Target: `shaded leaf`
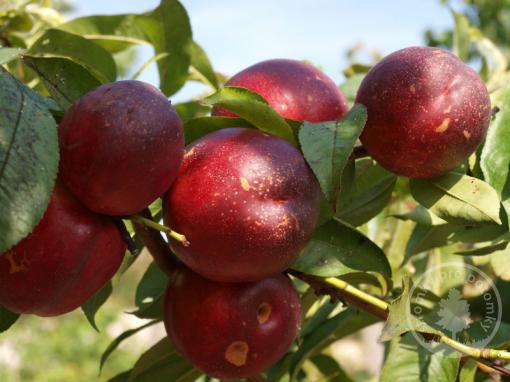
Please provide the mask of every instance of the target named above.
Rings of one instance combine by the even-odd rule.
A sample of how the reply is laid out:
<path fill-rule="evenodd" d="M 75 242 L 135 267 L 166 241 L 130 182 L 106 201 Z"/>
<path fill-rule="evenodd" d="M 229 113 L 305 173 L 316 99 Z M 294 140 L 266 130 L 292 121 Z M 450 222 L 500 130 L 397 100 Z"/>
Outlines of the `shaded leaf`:
<path fill-rule="evenodd" d="M 388 261 L 383 252 L 379 247 L 357 230 L 337 220 L 332 220 L 317 229 L 312 239 L 304 250 L 302 254 L 293 265 L 292 268 L 305 273 L 322 277 L 329 277 L 338 276 L 357 271 L 371 271 L 380 273 L 386 277 L 391 278 L 391 270 Z"/>
<path fill-rule="evenodd" d="M 410 220 L 422 225 L 429 226 L 435 226 L 440 225 L 448 223 L 447 222 L 435 215 L 424 207 L 419 205 L 415 208 L 409 212 L 404 214 L 395 214 L 390 216 L 403 220 Z"/>
<path fill-rule="evenodd" d="M 331 357 L 324 354 L 318 354 L 310 359 L 324 376 L 325 378 L 320 381 L 324 382 L 354 382 L 341 367 L 337 361 Z"/>
<path fill-rule="evenodd" d="M 339 121 L 333 122 L 313 123 L 305 122 L 299 132 L 299 140 L 305 158 L 312 169 L 319 182 L 324 195 L 329 202 L 333 210 L 336 211 L 338 197 L 340 193 L 342 176 L 345 167 L 353 150 L 355 144 L 365 124 L 367 117 L 366 108 L 362 105 L 355 105 L 347 115 Z"/>
<path fill-rule="evenodd" d="M 111 281 L 109 282 L 102 288 L 81 307 L 87 318 L 92 327 L 97 331 L 99 331 L 96 324 L 95 320 L 95 316 L 100 307 L 105 303 L 110 296 L 113 290 Z"/>
<path fill-rule="evenodd" d="M 63 57 L 68 58 L 84 67 L 103 83 L 112 82 L 116 79 L 116 67 L 113 58 L 109 52 L 99 45 L 80 36 L 56 29 L 48 29 L 30 48 L 28 53 L 32 55 L 40 55 L 54 57 Z"/>
<path fill-rule="evenodd" d="M 413 179 L 410 182 L 411 193 L 415 199 L 422 205 L 430 210 L 434 214 L 450 223 L 472 225 L 487 223 L 502 223 L 499 216 L 500 202 L 496 190 L 482 180 L 458 173 L 451 172 L 444 176 L 426 181 Z"/>
<path fill-rule="evenodd" d="M 254 126 L 263 131 L 274 135 L 286 140 L 295 145 L 295 140 L 292 129 L 285 119 L 269 106 L 265 100 L 259 95 L 244 88 L 227 86 L 201 101 L 203 104 L 211 107 L 217 105 L 225 108 L 233 112 L 250 123 Z"/>
<path fill-rule="evenodd" d="M 51 114 L 47 109 L 48 105 L 43 97 L 39 96 L 0 67 L 0 223 L 0 254 L 7 250 L 29 234 L 41 219 L 47 207 L 52 193 L 57 172 L 59 155 L 58 148 L 56 124 Z"/>
<path fill-rule="evenodd" d="M 13 60 L 18 57 L 18 56 L 26 51 L 24 49 L 7 47 L 0 47 L 0 65 L 5 64 Z"/>
<path fill-rule="evenodd" d="M 7 331 L 18 319 L 19 315 L 8 310 L 2 306 L 0 304 L 0 333 Z"/>
<path fill-rule="evenodd" d="M 101 85 L 101 82 L 85 68 L 69 59 L 54 57 L 39 57 L 24 55 L 23 62 L 33 70 L 39 76 L 49 92 L 58 103 L 64 111 L 68 109 L 76 100 L 89 91 Z"/>
<path fill-rule="evenodd" d="M 214 89 L 217 90 L 219 87 L 218 79 L 210 61 L 206 53 L 198 43 L 193 42 L 191 46 L 191 66 L 204 80 L 203 82 L 209 85 Z"/>
<path fill-rule="evenodd" d="M 469 57 L 469 51 L 471 43 L 470 23 L 466 16 L 462 14 L 456 12 L 452 12 L 455 22 L 455 27 L 453 33 L 453 51 L 462 61 L 467 62 Z"/>
<path fill-rule="evenodd" d="M 210 133 L 224 128 L 235 127 L 254 127 L 249 123 L 241 118 L 219 117 L 214 116 L 212 117 L 199 117 L 191 119 L 185 122 L 183 126 L 185 135 L 186 145 Z"/>
<path fill-rule="evenodd" d="M 456 226 L 449 224 L 434 226 L 428 226 L 417 224 L 413 230 L 406 247 L 406 260 L 411 256 L 437 247 L 441 247 L 447 245 L 452 234 L 457 230 Z"/>
<path fill-rule="evenodd" d="M 202 105 L 195 101 L 189 101 L 187 102 L 179 103 L 172 105 L 177 112 L 184 123 L 192 119 L 199 117 L 204 117 L 210 112 L 210 108 Z M 191 141 L 189 138 L 187 141 Z"/>

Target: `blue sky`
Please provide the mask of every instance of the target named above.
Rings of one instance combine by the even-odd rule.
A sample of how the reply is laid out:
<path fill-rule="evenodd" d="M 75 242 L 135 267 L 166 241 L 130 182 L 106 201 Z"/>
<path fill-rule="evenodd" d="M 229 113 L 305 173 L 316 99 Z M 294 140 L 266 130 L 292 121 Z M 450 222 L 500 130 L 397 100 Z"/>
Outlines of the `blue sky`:
<path fill-rule="evenodd" d="M 228 74 L 233 74 L 246 67 L 265 59 L 282 58 L 307 59 L 318 65 L 338 83 L 342 80 L 341 70 L 346 66 L 345 51 L 355 44 L 361 43 L 367 51 L 377 49 L 385 54 L 404 47 L 423 44 L 423 31 L 429 27 L 441 29 L 452 25 L 453 21 L 447 8 L 440 5 L 438 0 L 261 0 L 182 0 L 190 16 L 195 40 L 206 50 L 216 70 Z M 76 11 L 72 16 L 140 12 L 156 7 L 160 0 L 75 0 Z M 152 67 L 138 79 L 158 85 L 157 71 Z M 172 98 L 176 101 L 182 100 L 199 91 L 199 87 L 187 86 L 185 90 Z M 151 57 L 151 49 L 142 49 L 138 65 Z"/>

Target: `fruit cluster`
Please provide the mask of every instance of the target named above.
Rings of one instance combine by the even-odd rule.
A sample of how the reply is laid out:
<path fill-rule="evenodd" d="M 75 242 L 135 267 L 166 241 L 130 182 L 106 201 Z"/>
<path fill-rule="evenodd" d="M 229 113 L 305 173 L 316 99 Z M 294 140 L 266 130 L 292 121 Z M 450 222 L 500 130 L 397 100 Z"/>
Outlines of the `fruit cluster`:
<path fill-rule="evenodd" d="M 184 148 L 182 121 L 159 89 L 137 81 L 120 81 L 101 86 L 80 98 L 66 113 L 59 125 L 60 169 L 52 199 L 42 220 L 31 234 L 0 257 L 0 304 L 17 313 L 51 316 L 66 313 L 83 304 L 105 284 L 119 268 L 126 246 L 117 227 L 121 218 L 138 213 L 162 195 L 165 224 L 187 237 L 187 244 L 169 237 L 169 245 L 182 263 L 172 271 L 166 294 L 164 316 L 167 333 L 180 353 L 206 374 L 224 379 L 248 377 L 267 369 L 285 354 L 297 335 L 302 320 L 299 296 L 290 279 L 282 273 L 291 266 L 312 237 L 319 218 L 321 191 L 318 182 L 299 150 L 286 141 L 254 129 L 238 127 L 219 130 L 206 135 Z M 429 178 L 442 175 L 463 164 L 483 139 L 491 114 L 489 96 L 483 83 L 474 71 L 448 52 L 433 48 L 407 48 L 389 55 L 369 71 L 359 88 L 356 101 L 367 108 L 368 120 L 360 139 L 368 154 L 390 171 L 412 178 Z M 231 78 L 225 85 L 246 88 L 261 95 L 282 117 L 299 121 L 321 122 L 341 119 L 348 111 L 346 100 L 331 79 L 310 65 L 291 60 L 270 60 L 253 65 Z M 215 106 L 212 115 L 235 117 L 229 110 Z"/>

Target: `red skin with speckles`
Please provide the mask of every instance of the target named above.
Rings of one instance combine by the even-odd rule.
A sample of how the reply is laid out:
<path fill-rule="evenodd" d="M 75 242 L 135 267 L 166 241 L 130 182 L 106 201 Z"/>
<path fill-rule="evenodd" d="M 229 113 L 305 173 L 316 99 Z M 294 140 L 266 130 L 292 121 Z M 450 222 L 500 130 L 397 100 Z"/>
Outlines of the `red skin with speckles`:
<path fill-rule="evenodd" d="M 157 88 L 139 81 L 120 81 L 101 86 L 81 97 L 66 113 L 59 127 L 59 137 L 61 152 L 61 176 L 68 188 L 91 210 L 110 215 L 126 215 L 138 212 L 146 207 L 159 196 L 166 192 L 174 180 L 181 162 L 184 150 L 184 140 L 181 120 L 166 98 Z"/>
<path fill-rule="evenodd" d="M 291 265 L 312 236 L 318 219 L 320 194 L 319 185 L 300 152 L 286 141 L 254 129 L 228 128 L 209 134 L 189 145 L 176 181 L 165 197 L 164 216 L 166 223 L 176 231 L 184 234 L 191 244 L 187 248 L 177 241 L 171 240 L 172 248 L 189 267 L 206 277 L 216 281 L 233 282 L 253 281 L 282 272 Z"/>
<path fill-rule="evenodd" d="M 243 378 L 262 372 L 278 361 L 287 351 L 298 333 L 301 320 L 301 310 L 299 297 L 291 282 L 283 274 L 251 283 L 219 283 L 210 281 L 187 269 L 180 269 L 170 281 L 165 298 L 165 324 L 168 335 L 178 351 L 198 368 L 209 375 L 226 380 Z M 245 343 L 241 346 L 243 350 L 241 358 L 233 359 L 227 356 L 231 343 Z M 260 316 L 260 306 L 270 306 L 270 315 Z"/>
<path fill-rule="evenodd" d="M 125 245 L 114 223 L 110 218 L 98 215 L 86 209 L 66 190 L 61 185 L 57 185 L 54 191 L 49 205 L 42 219 L 32 233 L 10 250 L 0 256 L 0 304 L 10 310 L 20 314 L 33 314 L 41 316 L 57 316 L 71 311 L 82 305 L 106 284 L 119 268 L 125 251 Z"/>
<path fill-rule="evenodd" d="M 483 139 L 489 124 L 491 112 L 489 95 L 484 84 L 475 71 L 463 63 L 454 55 L 441 49 L 422 47 L 413 47 L 400 50 L 386 57 L 369 71 L 359 89 L 356 100 L 367 107 L 368 120 L 360 139 L 368 153 L 385 168 L 395 173 L 412 178 L 431 178 L 443 175 L 462 164 L 477 147 Z"/>
<path fill-rule="evenodd" d="M 349 111 L 345 98 L 333 81 L 322 72 L 311 65 L 296 60 L 282 59 L 274 59 L 261 62 L 247 68 L 232 77 L 225 85 L 230 86 L 242 87 L 259 94 L 281 115 L 285 118 L 300 121 L 320 122 L 340 119 Z M 215 107 L 212 115 L 235 117 L 235 114 L 221 107 Z"/>

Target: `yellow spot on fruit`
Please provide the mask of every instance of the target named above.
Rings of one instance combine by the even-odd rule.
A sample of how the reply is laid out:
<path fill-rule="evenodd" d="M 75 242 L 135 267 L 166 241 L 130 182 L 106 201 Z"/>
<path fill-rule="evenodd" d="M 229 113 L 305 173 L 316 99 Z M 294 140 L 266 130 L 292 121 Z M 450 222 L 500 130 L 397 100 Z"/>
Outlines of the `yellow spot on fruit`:
<path fill-rule="evenodd" d="M 272 308 L 270 304 L 263 302 L 265 303 L 260 304 L 257 310 L 257 319 L 259 323 L 259 324 L 263 324 L 267 322 L 268 321 L 270 317 L 272 312 Z"/>
<path fill-rule="evenodd" d="M 195 147 L 192 148 L 188 151 L 185 153 L 184 157 L 187 157 L 185 158 L 189 157 L 193 155 L 195 151 Z"/>
<path fill-rule="evenodd" d="M 444 111 L 444 113 L 449 113 L 451 111 L 452 107 L 452 105 L 449 105 Z"/>
<path fill-rule="evenodd" d="M 467 130 L 463 130 L 463 135 L 464 135 L 466 139 L 470 139 L 471 135 Z"/>
<path fill-rule="evenodd" d="M 287 214 L 285 214 L 282 219 L 282 220 L 277 226 L 277 228 L 284 227 L 288 226 L 290 222 L 289 218 L 288 218 Z"/>
<path fill-rule="evenodd" d="M 240 179 L 241 186 L 245 191 L 249 191 L 251 187 L 247 179 L 243 177 L 238 178 Z"/>
<path fill-rule="evenodd" d="M 230 363 L 238 367 L 244 366 L 246 363 L 249 350 L 249 347 L 247 343 L 243 341 L 233 341 L 228 347 L 225 352 L 225 359 Z"/>
<path fill-rule="evenodd" d="M 413 94 L 415 94 L 416 90 L 415 86 L 413 83 L 409 88 L 410 92 Z"/>
<path fill-rule="evenodd" d="M 20 272 L 26 271 L 28 270 L 25 258 L 18 264 L 14 258 L 14 253 L 13 251 L 9 251 L 4 255 L 9 264 L 10 264 L 10 268 L 9 272 L 10 274 L 14 274 Z"/>
<path fill-rule="evenodd" d="M 450 121 L 450 118 L 445 118 L 440 125 L 436 127 L 435 131 L 439 133 L 443 133 L 444 132 L 448 129 Z"/>

